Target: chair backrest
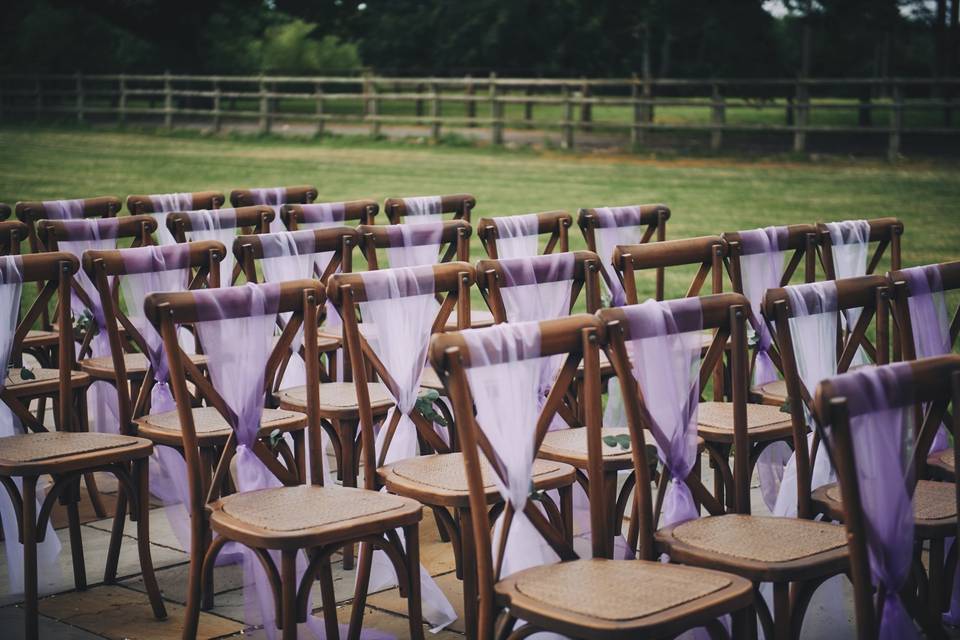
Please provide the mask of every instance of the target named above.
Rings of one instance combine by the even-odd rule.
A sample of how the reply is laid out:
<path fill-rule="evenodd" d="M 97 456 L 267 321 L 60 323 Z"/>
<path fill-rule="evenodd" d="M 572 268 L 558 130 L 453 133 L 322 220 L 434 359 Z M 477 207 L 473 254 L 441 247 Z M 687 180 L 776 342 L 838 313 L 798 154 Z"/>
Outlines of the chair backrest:
<path fill-rule="evenodd" d="M 29 233 L 29 227 L 25 224 L 19 221 L 11 220 L 0 222 L 0 255 L 14 255 L 20 253 L 22 241 L 28 237 Z"/>
<path fill-rule="evenodd" d="M 814 415 L 813 395 L 819 381 L 848 370 L 859 348 L 863 346 L 872 360 L 879 364 L 887 364 L 889 351 L 889 288 L 883 276 L 864 276 L 842 280 L 808 283 L 767 290 L 763 307 L 763 317 L 774 329 L 789 399 L 789 411 L 794 429 L 805 433 L 810 425 L 810 416 Z M 819 437 L 815 434 L 812 448 L 806 446 L 795 448 L 795 462 L 798 473 L 797 492 L 797 512 L 800 517 L 812 517 L 811 492 L 811 459 L 815 460 L 819 449 Z M 853 331 L 843 331 L 841 315 L 847 310 L 863 307 Z M 867 339 L 866 332 L 872 322 L 876 328 L 876 346 Z"/>
<path fill-rule="evenodd" d="M 897 637 L 904 628 L 915 634 L 911 615 L 932 635 L 943 633 L 939 617 L 924 624 L 926 603 L 920 602 L 907 586 L 913 565 L 915 512 L 913 498 L 917 478 L 917 461 L 926 457 L 924 441 L 929 442 L 952 404 L 954 454 L 960 453 L 960 356 L 949 355 L 853 371 L 821 382 L 816 391 L 817 425 L 838 474 L 854 593 L 858 638 Z"/>
<path fill-rule="evenodd" d="M 385 250 L 389 267 L 445 263 L 455 259 L 459 261 L 469 261 L 469 240 L 473 229 L 465 220 L 450 220 L 435 223 L 380 225 L 361 225 L 357 228 L 361 250 L 366 259 L 369 269 L 377 269 L 381 267 L 376 250 Z"/>
<path fill-rule="evenodd" d="M 352 272 L 352 249 L 358 242 L 358 230 L 348 227 L 331 227 L 329 228 L 237 236 L 233 243 L 232 250 L 235 258 L 242 269 L 248 282 L 258 282 L 257 261 L 261 263 L 264 282 L 309 278 L 318 278 L 325 286 L 331 274 L 339 271 Z"/>
<path fill-rule="evenodd" d="M 418 219 L 410 219 L 424 217 L 419 221 L 437 220 L 441 219 L 443 214 L 453 214 L 453 219 L 460 219 L 470 222 L 471 218 L 471 212 L 476 205 L 476 198 L 469 194 L 451 194 L 449 195 L 405 197 L 395 197 L 387 198 L 384 202 L 384 211 L 391 224 L 398 224 L 404 221 L 408 223 L 417 223 Z M 366 224 L 373 224 L 372 218 Z"/>
<path fill-rule="evenodd" d="M 346 349 L 359 402 L 365 464 L 370 469 L 378 468 L 387 462 L 416 455 L 416 435 L 437 451 L 449 451 L 453 443 L 444 441 L 436 432 L 433 426 L 414 405 L 430 336 L 443 330 L 455 305 L 458 311 L 458 328 L 469 327 L 469 291 L 475 280 L 475 270 L 468 262 L 452 262 L 443 264 L 333 275 L 327 286 L 328 297 L 337 308 L 343 320 Z M 399 407 L 388 424 L 381 429 L 380 446 L 375 447 L 368 391 L 368 366 L 387 388 Z M 374 488 L 375 474 L 367 474 L 366 488 Z M 358 320 L 357 306 L 362 314 L 363 324 Z M 393 438 L 399 428 L 401 437 Z"/>
<path fill-rule="evenodd" d="M 55 307 L 60 328 L 58 346 L 59 381 L 58 386 L 57 421 L 60 429 L 70 431 L 74 428 L 71 398 L 71 372 L 75 362 L 73 332 L 70 307 L 65 301 L 69 299 L 74 274 L 80 269 L 78 259 L 67 252 L 48 252 L 36 254 L 0 256 L 0 294 L 3 302 L 4 344 L 0 344 L 0 355 L 3 359 L 2 374 L 6 380 L 8 362 L 21 367 L 25 338 L 36 322 L 48 308 Z M 16 418 L 30 431 L 46 431 L 45 427 L 29 409 L 0 384 L 0 401 L 8 406 Z M 22 287 L 24 283 L 36 283 L 40 292 L 25 313 L 20 315 Z"/>
<path fill-rule="evenodd" d="M 549 211 L 544 212 L 489 218 L 481 218 L 477 224 L 477 235 L 488 256 L 493 259 L 531 256 L 539 254 L 539 235 L 550 234 L 542 253 L 569 252 L 569 229 L 572 224 L 572 217 L 567 211 Z"/>
<path fill-rule="evenodd" d="M 151 401 L 151 393 L 156 383 L 167 384 L 166 361 L 160 336 L 146 318 L 142 304 L 147 295 L 159 292 L 174 292 L 218 286 L 218 265 L 227 251 L 221 242 L 203 241 L 188 244 L 167 245 L 103 251 L 86 251 L 81 262 L 85 273 L 95 285 L 105 320 L 117 385 L 121 425 L 141 415 L 172 410 L 173 406 L 157 407 Z M 147 357 L 150 364 L 142 382 L 127 381 L 124 343 L 120 334 L 121 325 L 128 339 Z M 136 398 L 131 397 L 131 387 L 139 390 Z M 126 308 L 120 307 L 121 294 Z"/>
<path fill-rule="evenodd" d="M 636 304 L 640 297 L 637 280 L 639 271 L 654 270 L 654 275 L 670 267 L 696 266 L 698 269 L 688 287 L 684 297 L 701 295 L 701 290 L 708 277 L 712 278 L 710 293 L 721 293 L 723 289 L 723 261 L 726 255 L 726 248 L 720 236 L 704 236 L 695 238 L 668 240 L 661 242 L 619 246 L 614 251 L 612 261 L 615 270 L 623 286 L 627 304 Z M 654 287 L 654 299 L 661 299 L 662 287 Z"/>
<path fill-rule="evenodd" d="M 169 367 L 171 385 L 183 436 L 183 450 L 187 462 L 191 514 L 202 514 L 205 502 L 218 496 L 230 472 L 231 462 L 236 456 L 236 487 L 239 493 L 262 487 L 261 480 L 271 474 L 285 485 L 303 484 L 304 480 L 285 442 L 278 442 L 275 452 L 258 437 L 263 407 L 275 403 L 272 394 L 282 364 L 289 356 L 295 335 L 302 326 L 315 326 L 318 308 L 325 299 L 320 283 L 313 280 L 300 280 L 278 284 L 249 284 L 233 287 L 174 293 L 156 293 L 147 297 L 145 305 L 146 316 L 161 335 Z M 205 485 L 192 408 L 199 401 L 215 408 L 231 427 L 233 432 L 218 461 L 212 480 Z M 307 373 L 306 398 L 312 484 L 323 484 L 323 479 L 318 408 L 319 399 L 318 354 L 315 340 L 302 343 Z M 182 325 L 192 325 L 203 350 L 208 356 L 207 375 L 185 354 L 178 343 L 177 330 Z M 292 315 L 278 340 L 274 340 L 277 314 L 288 313 Z M 267 468 L 257 472 L 257 465 Z"/>
<path fill-rule="evenodd" d="M 155 218 L 158 224 L 157 235 L 158 244 L 171 244 L 176 241 L 166 225 L 166 214 L 171 212 L 218 209 L 225 203 L 223 193 L 208 191 L 207 192 L 158 194 L 150 195 L 129 195 L 126 200 L 126 208 L 131 215 L 149 214 Z"/>
<path fill-rule="evenodd" d="M 166 228 L 177 243 L 201 240 L 215 240 L 227 247 L 228 253 L 220 264 L 220 286 L 229 286 L 235 282 L 240 273 L 239 264 L 235 261 L 232 247 L 238 231 L 243 234 L 258 233 L 267 233 L 276 215 L 274 209 L 264 204 L 246 207 L 205 210 L 177 211 L 166 214 Z"/>
<path fill-rule="evenodd" d="M 579 558 L 572 545 L 572 530 L 564 523 L 558 506 L 548 492 L 530 492 L 535 477 L 556 472 L 558 467 L 547 461 L 536 461 L 540 447 L 582 361 L 585 367 L 588 450 L 591 477 L 601 477 L 600 411 L 598 339 L 603 327 L 595 316 L 583 314 L 545 322 L 512 323 L 433 336 L 429 359 L 450 394 L 462 447 L 472 518 L 473 545 L 469 562 L 475 562 L 479 600 L 478 637 L 493 637 L 494 586 L 500 578 L 530 566 Z M 606 524 L 602 505 L 605 498 L 602 483 L 589 483 L 591 518 L 595 552 L 599 557 L 611 554 L 600 552 Z M 556 357 L 564 363 L 544 403 L 538 381 L 540 370 Z M 498 526 L 490 528 L 488 494 L 494 484 L 506 503 Z"/>
<path fill-rule="evenodd" d="M 600 263 L 596 254 L 589 251 L 578 251 L 504 260 L 486 259 L 477 262 L 477 280 L 480 290 L 492 312 L 496 323 L 537 320 L 546 320 L 571 314 L 579 296 L 583 291 L 587 312 L 591 313 L 600 307 L 599 281 Z"/>
<path fill-rule="evenodd" d="M 897 270 L 901 268 L 901 237 L 904 232 L 904 225 L 899 219 L 891 217 L 863 220 L 852 220 L 830 223 L 818 223 L 820 256 L 826 278 L 833 279 L 874 274 L 888 247 L 890 254 L 890 270 Z M 869 251 L 870 243 L 877 243 L 871 256 Z"/>
<path fill-rule="evenodd" d="M 724 506 L 702 484 L 696 473 L 689 473 L 690 451 L 682 449 L 693 442 L 695 458 L 696 409 L 711 377 L 726 355 L 729 370 L 733 419 L 733 451 L 732 506 L 737 513 L 750 513 L 750 485 L 752 465 L 747 427 L 747 353 L 746 330 L 750 305 L 742 294 L 726 293 L 663 301 L 648 301 L 642 304 L 600 310 L 597 315 L 606 328 L 606 349 L 622 389 L 628 424 L 635 439 L 639 430 L 648 429 L 660 446 L 665 446 L 675 434 L 668 420 L 683 418 L 684 439 L 668 446 L 669 465 L 679 474 L 697 501 L 712 514 L 724 513 Z M 663 504 L 647 502 L 640 504 L 640 527 L 630 529 L 640 534 L 639 549 L 649 559 L 652 552 L 652 536 Z M 706 350 L 702 349 L 702 330 L 714 330 L 713 340 Z M 666 347 L 657 346 L 655 340 L 667 340 Z M 684 413 L 675 400 L 687 403 Z M 634 448 L 644 441 L 633 439 Z M 676 396 L 668 400 L 666 394 Z"/>
<path fill-rule="evenodd" d="M 898 339 L 899 352 L 903 359 L 910 360 L 920 357 L 930 357 L 951 352 L 957 342 L 957 337 L 960 332 L 960 305 L 951 312 L 947 294 L 960 290 L 960 260 L 911 268 L 888 272 L 887 277 L 893 291 L 891 300 Z"/>
<path fill-rule="evenodd" d="M 39 240 L 36 232 L 39 220 L 48 219 L 55 220 L 100 217 L 115 217 L 123 206 L 118 198 L 110 196 L 103 196 L 83 199 L 40 201 L 25 201 L 16 203 L 15 212 L 16 218 L 27 225 L 31 251 L 36 252 L 44 250 L 39 244 Z"/>
<path fill-rule="evenodd" d="M 322 228 L 328 226 L 340 226 L 353 221 L 357 221 L 361 224 L 373 224 L 379 206 L 374 200 L 357 200 L 353 201 L 318 203 L 300 205 L 296 204 L 288 204 L 281 207 L 280 215 L 285 226 L 290 230 Z"/>
<path fill-rule="evenodd" d="M 617 245 L 624 244 L 642 244 L 653 240 L 662 241 L 666 240 L 666 224 L 671 215 L 668 206 L 661 204 L 646 204 L 629 206 L 593 208 L 579 209 L 577 222 L 587 244 L 587 248 L 600 256 L 602 265 L 607 274 L 614 304 L 618 306 L 626 302 L 620 299 L 622 288 L 613 268 L 612 257 Z M 663 299 L 663 269 L 657 271 L 656 299 Z"/>
<path fill-rule="evenodd" d="M 310 185 L 293 186 L 270 188 L 235 189 L 230 192 L 229 201 L 234 208 L 241 207 L 259 205 L 309 204 L 315 200 L 318 194 L 317 187 Z"/>

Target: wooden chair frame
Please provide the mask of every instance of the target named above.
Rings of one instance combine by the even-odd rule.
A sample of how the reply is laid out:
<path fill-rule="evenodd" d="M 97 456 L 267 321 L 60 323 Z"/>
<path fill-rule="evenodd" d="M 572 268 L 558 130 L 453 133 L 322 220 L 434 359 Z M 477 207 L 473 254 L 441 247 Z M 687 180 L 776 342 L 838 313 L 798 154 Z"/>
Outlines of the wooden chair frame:
<path fill-rule="evenodd" d="M 298 186 L 292 186 L 282 187 L 285 191 L 285 195 L 283 204 L 308 204 L 313 202 L 318 196 L 318 191 L 316 187 L 311 185 L 302 185 Z M 229 195 L 229 200 L 232 206 L 236 208 L 256 205 L 252 193 L 253 189 L 233 189 Z"/>
<path fill-rule="evenodd" d="M 37 235 L 37 228 L 40 221 L 47 219 L 45 210 L 42 201 L 23 201 L 15 204 L 15 214 L 17 219 L 27 225 L 31 252 L 35 253 L 45 250 Z M 114 217 L 118 215 L 122 207 L 121 202 L 118 198 L 111 196 L 102 196 L 83 199 L 81 212 L 83 218 L 100 217 Z"/>
<path fill-rule="evenodd" d="M 192 203 L 190 210 L 213 209 L 218 209 L 222 207 L 225 202 L 224 193 L 213 191 L 191 192 Z M 125 202 L 127 211 L 132 215 L 137 215 L 151 213 L 156 213 L 150 195 L 139 195 L 133 194 L 127 196 Z"/>
<path fill-rule="evenodd" d="M 542 254 L 549 254 L 555 252 L 569 252 L 569 230 L 573 223 L 572 216 L 566 211 L 557 210 L 536 213 L 539 223 L 537 235 L 550 234 Z M 490 259 L 499 259 L 496 243 L 499 236 L 496 224 L 496 218 L 485 218 L 480 219 L 477 224 L 477 235 L 485 251 Z"/>
<path fill-rule="evenodd" d="M 640 241 L 641 245 L 655 240 L 661 242 L 666 240 L 666 224 L 671 214 L 670 209 L 665 205 L 659 204 L 638 205 L 640 212 L 640 225 L 646 227 Z M 581 208 L 578 213 L 577 223 L 584 237 L 590 251 L 597 252 L 595 230 L 599 227 L 595 208 Z M 656 279 L 656 299 L 662 300 L 664 296 L 664 273 L 663 268 L 658 268 Z"/>
<path fill-rule="evenodd" d="M 469 245 L 472 228 L 469 223 L 461 219 L 442 221 L 443 227 L 440 240 L 441 245 L 438 259 L 438 263 L 446 263 L 455 260 L 468 263 L 470 256 Z M 385 225 L 368 225 L 364 224 L 357 227 L 361 252 L 365 257 L 370 270 L 380 269 L 377 250 L 384 250 L 391 247 L 389 233 Z"/>
<path fill-rule="evenodd" d="M 463 220 L 469 223 L 471 219 L 471 212 L 476 206 L 476 199 L 473 195 L 462 193 L 464 194 L 452 194 L 440 196 L 441 200 L 441 214 L 447 214 L 452 213 L 455 220 Z M 385 199 L 383 209 L 388 218 L 390 224 L 399 224 L 407 214 L 406 205 L 403 198 L 392 197 Z M 374 224 L 372 218 L 365 224 Z"/>
<path fill-rule="evenodd" d="M 708 277 L 711 278 L 711 293 L 715 294 L 723 292 L 723 262 L 726 257 L 726 248 L 720 236 L 706 236 L 694 238 L 671 240 L 647 244 L 618 246 L 614 253 L 613 261 L 614 269 L 622 280 L 628 305 L 640 303 L 635 272 L 646 269 L 657 269 L 660 275 L 666 267 L 689 265 L 699 265 L 699 269 L 683 297 L 691 297 L 701 295 L 702 288 Z"/>
<path fill-rule="evenodd" d="M 19 221 L 4 221 L 0 222 L 0 255 L 16 255 L 21 253 L 21 242 L 29 237 L 29 227 L 25 224 Z"/>
<path fill-rule="evenodd" d="M 333 204 L 344 204 L 344 217 L 343 224 L 357 220 L 361 224 L 374 224 L 376 215 L 380 207 L 374 200 L 356 200 Z M 305 220 L 302 205 L 292 204 L 286 204 L 281 207 L 281 218 L 287 229 L 292 231 L 297 230 L 299 225 Z M 325 204 L 313 202 L 312 204 Z"/>
<path fill-rule="evenodd" d="M 0 203 L 0 221 L 4 221 L 8 219 L 12 213 L 12 209 L 10 205 L 5 203 Z"/>

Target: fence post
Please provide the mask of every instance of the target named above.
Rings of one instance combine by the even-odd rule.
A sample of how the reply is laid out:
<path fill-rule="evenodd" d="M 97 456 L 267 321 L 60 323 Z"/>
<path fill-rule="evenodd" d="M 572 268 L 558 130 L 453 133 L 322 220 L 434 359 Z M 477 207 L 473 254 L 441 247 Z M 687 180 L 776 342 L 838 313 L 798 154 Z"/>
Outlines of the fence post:
<path fill-rule="evenodd" d="M 892 85 L 892 101 L 888 151 L 888 158 L 891 162 L 897 160 L 900 152 L 901 140 L 901 133 L 903 121 L 903 98 L 901 85 L 894 82 Z"/>
<path fill-rule="evenodd" d="M 712 88 L 711 128 L 710 141 L 711 150 L 718 151 L 722 145 L 723 132 L 722 128 L 725 123 L 725 109 L 724 98 L 719 85 L 715 83 Z"/>
<path fill-rule="evenodd" d="M 83 79 L 82 73 L 78 71 L 75 75 L 76 99 L 76 104 L 77 120 L 80 124 L 84 122 L 84 107 L 85 97 Z"/>
<path fill-rule="evenodd" d="M 871 93 L 871 85 L 864 85 L 860 93 L 858 111 L 858 127 L 872 127 Z"/>
<path fill-rule="evenodd" d="M 324 135 L 325 125 L 322 84 L 316 81 L 314 91 L 316 103 L 316 119 L 317 121 L 315 135 L 319 138 Z"/>
<path fill-rule="evenodd" d="M 172 129 L 173 113 L 173 104 L 172 87 L 169 70 L 164 72 L 164 125 L 167 130 Z"/>
<path fill-rule="evenodd" d="M 363 89 L 364 99 L 364 114 L 370 122 L 370 135 L 375 138 L 379 136 L 381 132 L 381 124 L 378 118 L 378 103 L 375 95 L 376 89 L 372 79 L 368 72 L 364 77 Z"/>
<path fill-rule="evenodd" d="M 260 98 L 259 103 L 259 132 L 262 134 L 269 134 L 271 125 L 269 115 L 269 100 L 267 96 L 266 85 L 262 75 L 259 82 L 259 94 Z"/>
<path fill-rule="evenodd" d="M 644 118 L 644 122 L 649 123 L 653 123 L 655 117 L 653 101 L 653 86 L 652 79 L 648 77 L 645 77 L 642 86 L 643 90 L 642 92 L 644 100 L 649 102 L 643 107 Z"/>
<path fill-rule="evenodd" d="M 533 112 L 533 102 L 528 101 L 524 103 L 524 118 L 527 123 L 529 128 L 532 128 Z M 525 89 L 525 96 L 531 96 L 533 92 L 532 87 L 528 86 Z"/>
<path fill-rule="evenodd" d="M 431 137 L 434 142 L 438 142 L 441 134 L 441 104 L 440 89 L 437 83 L 431 83 L 430 87 L 432 96 L 431 97 Z"/>
<path fill-rule="evenodd" d="M 501 109 L 502 105 L 497 98 L 498 90 L 497 80 L 495 72 L 491 72 L 489 78 L 489 91 L 491 115 L 491 143 L 498 146 L 503 144 L 503 125 Z"/>
<path fill-rule="evenodd" d="M 563 137 L 561 143 L 562 148 L 573 149 L 574 145 L 574 110 L 571 93 L 571 89 L 569 85 L 564 82 L 562 89 L 564 104 Z"/>
<path fill-rule="evenodd" d="M 466 114 L 469 119 L 468 126 L 471 127 L 476 127 L 477 125 L 475 121 L 476 117 L 476 101 L 471 99 L 465 101 Z M 472 97 L 475 95 L 475 86 L 471 75 L 467 74 L 465 78 L 465 95 Z"/>
<path fill-rule="evenodd" d="M 581 81 L 581 103 L 580 120 L 584 123 L 588 123 L 592 121 L 592 105 L 588 100 L 591 94 L 589 85 L 586 78 L 582 76 Z M 584 131 L 590 131 L 592 127 L 587 126 L 583 127 Z"/>
<path fill-rule="evenodd" d="M 630 145 L 634 148 L 640 144 L 642 136 L 642 132 L 640 126 L 643 114 L 642 108 L 638 102 L 640 95 L 640 85 L 638 75 L 634 72 L 631 77 L 630 86 L 630 93 L 632 105 L 632 123 L 630 131 Z"/>
<path fill-rule="evenodd" d="M 807 85 L 805 79 L 798 79 L 796 87 L 795 126 L 793 148 L 794 152 L 802 153 L 805 149 L 806 141 L 806 129 L 809 119 L 809 94 Z"/>
<path fill-rule="evenodd" d="M 127 101 L 127 90 L 125 74 L 120 74 L 118 81 L 118 88 L 119 92 L 118 103 L 118 121 L 121 125 L 126 123 L 127 113 L 126 115 Z"/>
<path fill-rule="evenodd" d="M 219 79 L 213 79 L 213 91 L 214 95 L 213 100 L 213 114 L 212 129 L 214 133 L 219 133 L 221 128 L 221 119 L 222 115 L 221 110 L 221 89 Z"/>
<path fill-rule="evenodd" d="M 422 83 L 417 83 L 415 87 L 415 91 L 417 95 L 417 98 L 415 102 L 415 112 L 418 119 L 416 124 L 423 124 L 422 119 L 424 112 L 424 102 L 421 96 L 424 86 Z"/>

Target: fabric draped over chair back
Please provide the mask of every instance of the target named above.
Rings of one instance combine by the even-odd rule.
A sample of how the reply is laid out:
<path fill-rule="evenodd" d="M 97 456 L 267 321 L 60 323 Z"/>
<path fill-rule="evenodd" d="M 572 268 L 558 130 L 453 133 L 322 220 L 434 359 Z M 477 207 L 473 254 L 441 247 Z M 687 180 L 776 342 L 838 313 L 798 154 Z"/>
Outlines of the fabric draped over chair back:
<path fill-rule="evenodd" d="M 691 471 L 697 458 L 697 422 L 699 399 L 699 369 L 703 323 L 701 301 L 696 297 L 661 302 L 649 300 L 641 304 L 623 307 L 631 338 L 626 344 L 633 375 L 644 399 L 644 417 L 655 443 L 660 460 L 670 472 L 670 481 L 664 500 L 660 527 L 668 527 L 697 518 L 699 513 L 685 480 Z"/>
<path fill-rule="evenodd" d="M 434 222 L 438 222 L 442 220 L 442 196 L 420 196 L 402 198 L 405 206 L 406 214 L 405 216 L 407 224 L 418 224 Z"/>
<path fill-rule="evenodd" d="M 386 251 L 390 266 L 394 268 L 403 267 L 411 267 L 437 264 L 439 260 L 439 252 L 444 228 L 442 222 L 418 222 L 420 223 L 390 225 L 385 228 L 389 241 Z"/>
<path fill-rule="evenodd" d="M 835 377 L 830 381 L 835 397 L 845 397 L 847 402 L 851 447 L 863 516 L 866 543 L 872 579 L 884 604 L 877 637 L 881 640 L 899 640 L 920 637 L 898 594 L 911 571 L 914 534 L 912 459 L 915 443 L 913 419 L 913 379 L 911 367 L 907 362 L 861 369 Z M 832 425 L 825 428 L 828 446 L 833 438 Z"/>
<path fill-rule="evenodd" d="M 790 310 L 789 325 L 793 350 L 800 382 L 812 398 L 819 381 L 836 375 L 838 358 L 836 338 L 839 320 L 836 284 L 832 281 L 786 286 Z M 776 482 L 764 482 L 765 478 L 761 474 L 761 492 L 768 507 L 777 516 L 793 517 L 797 516 L 797 481 L 794 455 L 790 455 L 778 487 Z M 835 480 L 833 469 L 824 447 L 819 447 L 811 472 L 811 491 Z M 811 429 L 808 439 L 808 450 L 812 451 L 815 424 L 808 407 L 804 404 L 804 414 Z M 792 402 L 803 402 L 799 397 Z"/>
<path fill-rule="evenodd" d="M 641 225 L 641 209 L 637 206 L 625 206 L 623 207 L 605 207 L 595 209 L 596 226 L 594 230 L 596 249 L 607 277 L 604 282 L 611 296 L 610 306 L 618 307 L 626 304 L 625 292 L 612 262 L 614 251 L 618 245 L 640 244 L 643 236 L 643 229 Z"/>
<path fill-rule="evenodd" d="M 151 200 L 153 212 L 149 214 L 157 221 L 157 233 L 158 245 L 175 244 L 175 239 L 165 224 L 166 214 L 170 212 L 189 211 L 193 209 L 193 198 L 191 193 L 187 192 L 179 193 L 157 194 L 148 196 Z"/>
<path fill-rule="evenodd" d="M 68 200 L 61 200 L 43 201 L 42 204 L 44 210 L 44 214 L 47 219 L 55 220 L 78 219 L 83 217 L 83 213 L 84 199 L 70 199 Z"/>
<path fill-rule="evenodd" d="M 539 218 L 537 214 L 532 214 L 499 217 L 494 219 L 497 232 L 496 246 L 498 258 L 502 259 L 509 258 L 531 257 L 538 255 L 539 229 Z"/>
<path fill-rule="evenodd" d="M 788 230 L 786 226 L 764 228 L 739 232 L 740 240 L 741 254 L 739 259 L 743 293 L 750 303 L 754 321 L 751 323 L 757 336 L 757 355 L 754 372 L 753 385 L 762 385 L 775 381 L 777 377 L 777 371 L 769 355 L 772 337 L 767 325 L 762 320 L 760 310 L 766 289 L 779 287 L 783 276 Z"/>
<path fill-rule="evenodd" d="M 116 249 L 119 226 L 119 218 L 92 218 L 61 221 L 64 237 L 57 240 L 58 249 L 72 254 L 81 260 L 84 253 L 91 250 L 103 251 Z M 90 302 L 90 309 L 75 291 L 71 291 L 71 310 L 74 320 L 89 312 L 96 327 L 96 333 L 90 342 L 91 358 L 110 357 L 111 351 L 104 315 L 97 288 L 82 268 L 74 276 L 74 285 L 83 290 Z M 89 387 L 88 394 L 91 410 L 91 422 L 95 430 L 102 432 L 119 433 L 119 417 L 115 388 L 107 382 L 97 381 Z M 108 283 L 112 289 L 113 278 L 109 278 Z"/>
<path fill-rule="evenodd" d="M 318 203 L 301 205 L 301 210 L 304 220 L 297 223 L 297 229 L 315 229 L 326 228 L 342 225 L 345 218 L 345 210 L 344 203 Z"/>
<path fill-rule="evenodd" d="M 837 279 L 862 276 L 866 274 L 867 267 L 870 233 L 870 226 L 868 221 L 862 219 L 825 223 L 831 237 L 831 254 Z M 862 308 L 846 309 L 842 315 L 848 331 L 853 331 L 862 312 Z M 857 366 L 868 364 L 867 356 L 862 348 L 857 350 L 851 366 Z"/>
<path fill-rule="evenodd" d="M 468 383 L 477 412 L 476 422 L 497 454 L 505 476 L 502 480 L 496 473 L 491 473 L 502 497 L 516 511 L 504 551 L 501 577 L 535 566 L 556 562 L 560 559 L 523 513 L 530 492 L 536 433 L 535 427 L 540 413 L 540 397 L 539 372 L 550 358 L 540 357 L 540 328 L 538 322 L 511 322 L 480 329 L 472 329 L 461 332 L 467 347 L 471 365 L 466 371 Z M 496 552 L 503 524 L 502 514 L 494 528 L 493 545 Z"/>
<path fill-rule="evenodd" d="M 186 234 L 188 242 L 197 241 L 212 240 L 220 242 L 226 247 L 226 253 L 219 265 L 220 287 L 227 287 L 231 285 L 236 259 L 231 249 L 236 233 L 236 210 L 231 208 L 211 210 L 197 210 L 185 212 L 190 220 L 190 230 Z"/>
<path fill-rule="evenodd" d="M 186 243 L 125 249 L 120 251 L 125 273 L 119 277 L 119 288 L 126 305 L 126 316 L 142 337 L 155 380 L 151 390 L 150 413 L 156 414 L 175 411 L 176 405 L 170 389 L 168 364 L 161 336 L 145 316 L 144 301 L 149 294 L 186 290 L 190 276 L 190 248 Z M 189 516 L 186 510 L 190 497 L 185 460 L 179 452 L 168 446 L 155 444 L 150 467 L 150 492 L 163 503 L 172 529 L 184 548 L 190 548 Z"/>
<path fill-rule="evenodd" d="M 280 214 L 281 206 L 286 203 L 287 193 L 286 188 L 282 187 L 276 187 L 274 188 L 257 188 L 249 190 L 254 204 L 269 206 L 274 210 L 275 215 L 269 226 L 269 232 L 273 233 L 280 232 L 285 230 Z"/>
<path fill-rule="evenodd" d="M 0 368 L 0 392 L 5 387 L 18 319 L 22 290 L 22 256 L 0 256 Z M 19 541 L 20 537 L 17 512 L 7 492 L 0 493 L 0 519 L 3 529 L 9 588 L 10 593 L 23 593 L 24 586 L 23 547 Z M 60 542 L 53 529 L 52 524 L 48 523 L 44 539 L 37 546 L 38 585 L 42 591 L 59 576 L 58 558 L 61 548 Z M 19 421 L 5 402 L 0 401 L 0 438 L 11 436 L 21 432 Z M 44 497 L 38 491 L 36 508 L 39 513 Z M 14 479 L 20 490 L 20 480 Z"/>

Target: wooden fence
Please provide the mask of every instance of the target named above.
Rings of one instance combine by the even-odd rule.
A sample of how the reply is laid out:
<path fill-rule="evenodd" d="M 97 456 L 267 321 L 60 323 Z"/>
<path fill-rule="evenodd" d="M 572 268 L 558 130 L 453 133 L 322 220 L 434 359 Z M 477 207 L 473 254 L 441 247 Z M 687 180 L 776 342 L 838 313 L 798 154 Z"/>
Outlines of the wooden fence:
<path fill-rule="evenodd" d="M 960 107 L 960 79 L 646 79 L 638 77 L 615 79 L 551 79 L 483 77 L 443 78 L 414 78 L 365 76 L 331 77 L 134 75 L 10 75 L 0 77 L 0 119 L 60 115 L 80 120 L 153 121 L 171 129 L 176 123 L 206 123 L 217 132 L 225 122 L 255 122 L 256 130 L 268 134 L 277 123 L 302 122 L 322 136 L 328 123 L 361 123 L 376 137 L 384 124 L 427 126 L 431 137 L 438 140 L 446 129 L 488 127 L 493 145 L 503 144 L 505 128 L 559 131 L 561 147 L 573 148 L 579 133 L 609 130 L 625 133 L 631 146 L 642 146 L 650 132 L 663 130 L 701 132 L 709 137 L 709 148 L 721 149 L 726 132 L 791 135 L 793 151 L 805 151 L 809 134 L 869 134 L 886 136 L 889 157 L 898 156 L 904 135 L 946 136 L 944 144 L 953 145 L 960 128 L 952 113 Z"/>

